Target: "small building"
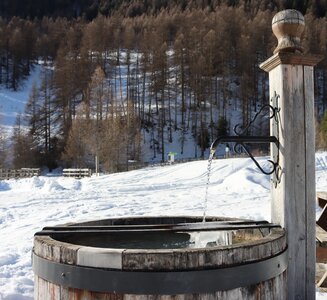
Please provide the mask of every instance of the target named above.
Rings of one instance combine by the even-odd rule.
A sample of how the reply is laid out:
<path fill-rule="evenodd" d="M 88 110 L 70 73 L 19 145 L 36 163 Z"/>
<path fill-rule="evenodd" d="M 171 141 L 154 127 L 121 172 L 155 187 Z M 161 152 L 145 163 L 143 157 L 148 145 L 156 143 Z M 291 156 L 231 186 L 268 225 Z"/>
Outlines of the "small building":
<path fill-rule="evenodd" d="M 174 163 L 175 159 L 175 155 L 177 155 L 177 153 L 175 152 L 169 152 L 168 155 L 168 162 L 170 163 Z"/>

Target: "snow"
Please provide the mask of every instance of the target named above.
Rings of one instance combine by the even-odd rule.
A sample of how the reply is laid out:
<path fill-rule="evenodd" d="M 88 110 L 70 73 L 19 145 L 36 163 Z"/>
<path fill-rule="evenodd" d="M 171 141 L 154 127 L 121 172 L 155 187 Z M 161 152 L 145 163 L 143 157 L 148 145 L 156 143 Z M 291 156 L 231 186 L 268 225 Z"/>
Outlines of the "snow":
<path fill-rule="evenodd" d="M 20 300 L 33 298 L 33 272 L 31 266 L 31 253 L 34 233 L 43 227 L 66 223 L 112 217 L 123 217 L 141 215 L 203 215 L 204 199 L 207 176 L 207 161 L 196 161 L 187 163 L 162 167 L 151 167 L 126 173 L 120 173 L 77 180 L 52 175 L 18 180 L 0 181 L 0 300 Z M 270 184 L 269 177 L 261 174 L 249 159 L 233 159 L 213 161 L 208 198 L 207 215 L 229 216 L 270 221 Z M 34 81 L 39 85 L 42 68 L 41 64 L 36 65 L 31 75 L 20 90 L 14 92 L 0 87 L 0 124 L 10 135 L 18 113 L 23 113 Z M 319 153 L 316 160 L 317 174 L 317 189 L 327 190 L 327 153 Z M 183 155 L 178 154 L 176 159 L 194 156 L 194 140 L 186 135 Z M 180 152 L 180 132 L 173 132 L 173 142 L 165 145 L 166 152 Z M 160 160 L 161 153 L 154 155 L 152 149 L 145 149 L 144 158 L 147 162 Z M 227 111 L 229 120 L 238 121 L 239 113 L 235 108 Z M 121 66 L 123 92 L 125 96 L 126 67 Z M 224 147 L 216 152 L 224 154 Z M 265 158 L 260 158 L 261 163 L 265 164 Z M 317 214 L 321 213 L 317 207 Z"/>
<path fill-rule="evenodd" d="M 207 161 L 195 161 L 186 163 L 166 166 L 156 166 L 128 172 L 85 178 L 80 180 L 58 176 L 45 176 L 16 180 L 0 181 L 0 300 L 33 300 L 33 273 L 31 265 L 31 254 L 34 233 L 43 227 L 67 223 L 113 217 L 175 215 L 203 215 L 204 198 L 207 175 Z M 261 174 L 251 160 L 246 158 L 233 158 L 229 159 L 217 159 L 213 161 L 208 197 L 207 215 L 227 216 L 270 221 L 270 180 L 269 176 Z M 317 153 L 316 170 L 317 190 L 327 190 L 327 153 Z M 326 294 L 317 292 L 317 299 L 325 299 Z M 265 165 L 266 158 L 259 158 L 261 163 Z M 317 215 L 322 211 L 317 206 Z"/>
<path fill-rule="evenodd" d="M 33 84 L 34 83 L 39 84 L 40 80 L 41 66 L 39 65 L 35 65 L 32 70 L 30 75 L 26 81 L 24 81 L 23 85 L 19 87 L 18 91 L 13 91 L 5 88 L 4 86 L 0 86 L 0 125 L 2 125 L 11 132 L 12 127 L 15 123 L 18 114 L 23 114 L 25 110 L 25 106 L 28 100 Z"/>

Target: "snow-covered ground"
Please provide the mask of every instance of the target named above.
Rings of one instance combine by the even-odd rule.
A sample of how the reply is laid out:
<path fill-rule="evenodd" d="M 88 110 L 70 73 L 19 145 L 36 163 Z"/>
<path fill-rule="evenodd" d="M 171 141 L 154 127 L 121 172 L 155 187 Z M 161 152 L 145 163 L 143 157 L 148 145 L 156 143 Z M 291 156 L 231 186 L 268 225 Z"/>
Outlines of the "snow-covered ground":
<path fill-rule="evenodd" d="M 197 161 L 188 163 L 162 167 L 158 166 L 127 172 L 88 178 L 79 180 L 52 176 L 44 176 L 18 180 L 0 181 L 0 300 L 14 300 L 33 299 L 33 272 L 31 266 L 31 253 L 33 242 L 33 234 L 44 227 L 68 222 L 90 220 L 113 217 L 122 217 L 139 215 L 203 215 L 205 188 L 207 177 L 207 161 Z M 212 166 L 212 173 L 208 196 L 208 215 L 229 216 L 262 220 L 270 220 L 270 187 L 269 176 L 262 175 L 249 158 L 233 158 L 229 159 L 214 160 Z M 316 174 L 317 190 L 327 190 L 327 153 L 318 153 L 316 161 Z M 317 299 L 326 299 L 326 294 L 317 293 Z M 265 163 L 265 158 L 260 158 L 261 163 Z M 318 206 L 317 214 L 321 213 Z"/>

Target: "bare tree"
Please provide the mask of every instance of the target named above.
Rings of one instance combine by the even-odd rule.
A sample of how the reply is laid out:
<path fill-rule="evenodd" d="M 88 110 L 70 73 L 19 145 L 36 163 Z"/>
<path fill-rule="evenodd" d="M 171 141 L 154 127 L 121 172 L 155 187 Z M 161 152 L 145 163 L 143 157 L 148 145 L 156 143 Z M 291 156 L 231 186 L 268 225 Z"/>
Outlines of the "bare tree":
<path fill-rule="evenodd" d="M 39 165 L 39 158 L 37 150 L 34 147 L 33 139 L 31 135 L 22 127 L 22 119 L 20 113 L 17 117 L 16 122 L 14 129 L 14 133 L 12 138 L 13 160 L 13 164 L 15 168 L 31 167 L 35 167 Z"/>
<path fill-rule="evenodd" d="M 7 149 L 6 151 L 7 141 L 7 137 L 3 126 L 1 120 L 2 122 L 2 118 L 0 114 L 0 168 L 4 168 L 7 155 Z"/>
<path fill-rule="evenodd" d="M 94 163 L 94 156 L 92 155 L 93 149 L 90 139 L 92 135 L 92 127 L 91 120 L 86 117 L 86 106 L 82 104 L 78 110 L 76 115 L 73 120 L 72 124 L 62 158 L 66 163 L 67 165 L 79 168 L 88 167 L 93 167 Z"/>

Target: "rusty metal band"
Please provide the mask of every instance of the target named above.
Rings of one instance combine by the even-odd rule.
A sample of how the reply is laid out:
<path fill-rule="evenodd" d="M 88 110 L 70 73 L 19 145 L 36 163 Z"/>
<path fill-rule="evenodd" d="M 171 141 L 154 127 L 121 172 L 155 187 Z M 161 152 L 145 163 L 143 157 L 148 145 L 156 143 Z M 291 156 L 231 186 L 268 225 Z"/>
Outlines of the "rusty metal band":
<path fill-rule="evenodd" d="M 230 267 L 216 269 L 196 270 L 174 271 L 128 271 L 108 269 L 103 269 L 81 266 L 58 263 L 39 257 L 33 251 L 33 268 L 35 275 L 51 283 L 68 288 L 73 288 L 97 292 L 124 294 L 164 295 L 212 293 L 218 291 L 226 290 L 253 285 L 276 277 L 282 273 L 287 269 L 287 250 L 278 255 L 262 261 Z"/>

